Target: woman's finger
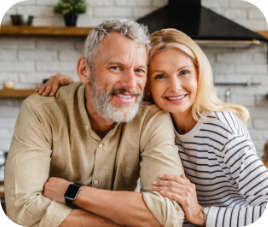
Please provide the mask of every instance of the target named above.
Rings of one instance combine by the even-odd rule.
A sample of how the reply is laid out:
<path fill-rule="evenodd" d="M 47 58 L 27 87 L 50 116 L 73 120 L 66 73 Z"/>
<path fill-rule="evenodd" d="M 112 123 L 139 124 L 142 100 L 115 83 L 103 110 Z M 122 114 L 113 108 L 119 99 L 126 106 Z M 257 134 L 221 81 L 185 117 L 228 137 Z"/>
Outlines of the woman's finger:
<path fill-rule="evenodd" d="M 167 191 L 160 191 L 160 194 L 170 199 L 174 200 L 180 204 L 183 204 L 184 199 L 182 198 L 184 197 L 176 193 L 174 193 Z"/>
<path fill-rule="evenodd" d="M 181 190 L 175 187 L 170 187 L 162 186 L 158 187 L 160 186 L 154 186 L 153 189 L 154 191 L 158 191 L 158 192 L 162 191 L 166 191 L 177 194 L 181 196 L 185 195 L 183 194 L 185 193 Z"/>
<path fill-rule="evenodd" d="M 181 181 L 181 177 L 179 176 L 168 174 L 163 174 L 159 175 L 159 178 L 163 180 L 176 181 L 176 182 Z"/>
<path fill-rule="evenodd" d="M 44 91 L 46 87 L 46 83 L 42 85 L 39 89 L 38 94 L 41 95 Z"/>
<path fill-rule="evenodd" d="M 47 96 L 52 90 L 52 84 L 55 83 L 55 75 L 54 77 L 50 77 L 50 78 L 46 83 L 46 87 L 43 93 L 42 94 L 43 96 Z"/>
<path fill-rule="evenodd" d="M 186 186 L 183 184 L 181 184 L 177 182 L 173 181 L 154 181 L 153 184 L 155 186 L 161 186 L 174 187 L 182 189 Z"/>
<path fill-rule="evenodd" d="M 72 77 L 69 77 L 67 78 L 68 84 L 74 83 L 74 81 Z"/>

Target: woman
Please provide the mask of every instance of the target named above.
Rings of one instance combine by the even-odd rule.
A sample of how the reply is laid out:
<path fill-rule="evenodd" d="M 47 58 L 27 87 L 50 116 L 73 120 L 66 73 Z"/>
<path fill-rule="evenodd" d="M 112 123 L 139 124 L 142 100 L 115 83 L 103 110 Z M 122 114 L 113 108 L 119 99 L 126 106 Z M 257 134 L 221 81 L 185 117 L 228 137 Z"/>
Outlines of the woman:
<path fill-rule="evenodd" d="M 183 206 L 186 218 L 184 226 L 204 225 L 213 227 L 246 226 L 257 220 L 265 210 L 268 197 L 268 171 L 257 157 L 255 149 L 246 127 L 249 117 L 247 109 L 240 105 L 223 103 L 216 96 L 213 86 L 213 80 L 211 67 L 206 57 L 200 48 L 185 34 L 174 29 L 165 29 L 151 34 L 151 43 L 152 49 L 150 53 L 149 70 L 146 93 L 146 97 L 163 109 L 170 112 L 174 123 L 177 144 L 186 175 L 179 176 L 165 175 L 159 175 L 159 181 L 152 182 L 154 186 L 154 190 L 169 198 L 173 199 Z M 58 88 L 57 81 L 51 93 L 51 86 L 44 86 L 37 90 L 41 95 L 46 88 L 44 95 L 54 95 Z M 60 83 L 67 84 L 71 82 L 67 77 L 58 76 L 62 79 Z"/>

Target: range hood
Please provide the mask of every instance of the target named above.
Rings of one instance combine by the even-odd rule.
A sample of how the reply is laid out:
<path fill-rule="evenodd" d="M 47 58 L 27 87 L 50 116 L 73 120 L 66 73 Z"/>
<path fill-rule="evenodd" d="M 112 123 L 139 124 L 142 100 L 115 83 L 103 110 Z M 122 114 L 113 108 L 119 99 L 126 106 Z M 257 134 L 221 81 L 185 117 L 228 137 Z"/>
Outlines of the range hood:
<path fill-rule="evenodd" d="M 201 5 L 201 0 L 169 0 L 168 5 L 144 17 L 137 20 L 137 22 L 147 25 L 150 33 L 166 28 L 174 28 L 180 30 L 185 33 L 197 42 L 197 43 L 205 45 L 207 44 L 212 45 L 227 45 L 233 46 L 233 44 L 243 45 L 260 44 L 260 41 L 267 41 L 264 37 L 232 21 L 206 8 Z"/>

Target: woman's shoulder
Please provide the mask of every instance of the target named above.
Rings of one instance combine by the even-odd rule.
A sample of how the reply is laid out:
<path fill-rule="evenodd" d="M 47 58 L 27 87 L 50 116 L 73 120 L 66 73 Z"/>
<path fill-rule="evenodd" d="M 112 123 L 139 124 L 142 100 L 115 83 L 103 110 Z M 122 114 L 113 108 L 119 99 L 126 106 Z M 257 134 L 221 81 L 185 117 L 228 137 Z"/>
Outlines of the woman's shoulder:
<path fill-rule="evenodd" d="M 214 125 L 212 124 L 217 124 L 219 129 L 219 131 L 224 131 L 226 134 L 227 132 L 228 137 L 231 138 L 234 136 L 239 136 L 237 135 L 244 137 L 249 137 L 249 135 L 247 129 L 235 113 L 229 112 L 212 112 L 207 115 L 207 121 L 203 124 Z"/>

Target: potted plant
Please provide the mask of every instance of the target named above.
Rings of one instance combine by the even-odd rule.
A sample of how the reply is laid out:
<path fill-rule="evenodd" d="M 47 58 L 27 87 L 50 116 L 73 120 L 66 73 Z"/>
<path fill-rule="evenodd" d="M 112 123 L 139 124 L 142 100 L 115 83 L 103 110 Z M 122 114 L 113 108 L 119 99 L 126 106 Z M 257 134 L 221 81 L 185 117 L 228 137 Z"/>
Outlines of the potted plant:
<path fill-rule="evenodd" d="M 65 22 L 66 26 L 76 26 L 77 19 L 79 14 L 81 14 L 85 13 L 87 9 L 87 4 L 86 6 L 85 0 L 60 0 L 56 6 L 54 8 L 54 12 L 57 13 L 64 15 Z"/>

